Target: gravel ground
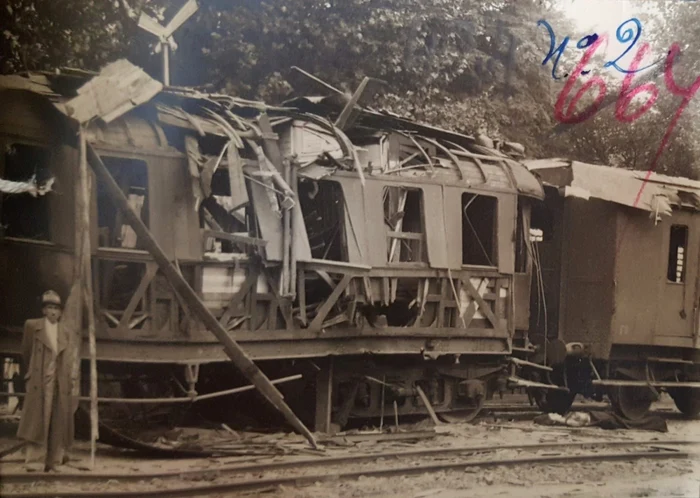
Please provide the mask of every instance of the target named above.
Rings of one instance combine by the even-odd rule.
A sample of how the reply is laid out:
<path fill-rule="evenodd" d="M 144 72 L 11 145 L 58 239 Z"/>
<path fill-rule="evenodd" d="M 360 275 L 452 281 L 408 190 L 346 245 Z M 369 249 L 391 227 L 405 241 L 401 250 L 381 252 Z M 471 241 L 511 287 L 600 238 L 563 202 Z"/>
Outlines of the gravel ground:
<path fill-rule="evenodd" d="M 258 492 L 241 493 L 237 496 L 255 496 L 305 498 L 352 497 L 422 498 L 481 497 L 527 498 L 532 497 L 700 497 L 700 458 L 685 460 L 641 460 L 634 462 L 615 462 L 532 465 L 478 469 L 386 478 L 361 477 L 357 480 L 321 482 L 301 487 L 281 487 Z M 546 427 L 533 424 L 534 412 L 500 412 L 497 407 L 473 424 L 443 426 L 436 437 L 418 442 L 368 442 L 345 448 L 327 447 L 328 456 L 369 451 L 400 451 L 461 446 L 493 446 L 549 442 L 630 441 L 700 439 L 700 420 L 684 421 L 666 398 L 654 410 L 668 421 L 669 433 L 663 433 L 629 430 L 607 431 L 597 428 Z M 212 471 L 205 475 L 168 480 L 121 481 L 117 480 L 81 485 L 49 482 L 26 485 L 0 484 L 0 494 L 27 491 L 52 493 L 62 491 L 134 490 L 195 486 L 231 479 L 218 476 L 216 470 L 222 466 L 253 461 L 245 457 L 208 458 L 178 460 L 160 460 L 138 458 L 132 453 L 99 445 L 95 471 L 102 473 L 148 473 L 199 469 Z M 89 472 L 85 468 L 89 458 L 88 444 L 78 441 L 73 455 L 77 460 L 64 468 L 64 472 Z M 23 472 L 21 458 L 16 453 L 0 461 L 0 475 Z M 0 426 L 0 448 L 7 448 L 15 442 L 12 438 L 13 421 L 6 418 Z M 290 457 L 255 457 L 258 462 L 305 458 L 309 455 Z M 484 458 L 509 458 L 518 456 L 517 452 L 505 450 Z M 285 471 L 275 470 L 254 477 L 272 477 L 285 475 Z M 284 442 L 299 442 L 299 436 L 289 435 L 280 440 Z M 429 464 L 444 460 L 433 457 L 414 464 Z M 394 465 L 393 461 L 377 461 L 371 467 Z M 432 425 L 427 420 L 414 427 L 424 429 Z M 368 468 L 365 466 L 343 466 L 342 470 Z M 317 468 L 303 471 L 310 473 L 322 472 Z M 588 404 L 589 408 L 600 408 L 605 405 Z M 251 476 L 239 475 L 237 479 Z"/>

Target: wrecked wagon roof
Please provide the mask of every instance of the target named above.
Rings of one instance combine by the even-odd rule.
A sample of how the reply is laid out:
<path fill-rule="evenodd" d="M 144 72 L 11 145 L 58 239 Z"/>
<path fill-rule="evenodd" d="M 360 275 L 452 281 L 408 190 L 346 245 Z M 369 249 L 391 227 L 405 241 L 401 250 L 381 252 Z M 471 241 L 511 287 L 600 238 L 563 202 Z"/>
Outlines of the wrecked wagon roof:
<path fill-rule="evenodd" d="M 301 97 L 277 106 L 197 89 L 180 87 L 165 87 L 125 59 L 106 65 L 98 74 L 73 70 L 56 73 L 34 73 L 27 76 L 0 76 L 0 88 L 28 91 L 45 97 L 61 112 L 75 121 L 85 124 L 108 123 L 134 116 L 134 110 L 142 117 L 163 125 L 189 129 L 200 136 L 212 135 L 233 141 L 239 149 L 244 148 L 247 140 L 282 140 L 275 125 L 293 120 L 300 120 L 318 126 L 339 145 L 342 154 L 334 159 L 336 168 L 356 171 L 363 182 L 364 172 L 375 173 L 359 160 L 358 153 L 363 147 L 355 141 L 374 132 L 382 134 L 396 133 L 411 141 L 419 152 L 388 172 L 403 174 L 404 164 L 410 175 L 430 177 L 443 182 L 456 174 L 458 180 L 470 187 L 489 189 L 505 189 L 536 198 L 544 198 L 541 183 L 515 158 L 468 135 L 442 129 L 387 112 L 381 112 L 336 98 Z M 342 115 L 349 110 L 352 116 L 341 124 L 328 119 L 329 115 Z M 266 113 L 273 130 L 262 131 L 258 119 Z M 161 132 L 153 144 L 163 147 Z M 142 114 L 137 108 L 150 109 Z M 322 113 L 318 105 L 326 106 Z M 516 144 L 504 143 L 509 147 Z M 441 179 L 443 173 L 450 173 Z"/>
<path fill-rule="evenodd" d="M 530 171 L 535 172 L 546 185 L 558 187 L 565 197 L 594 198 L 649 211 L 654 210 L 653 198 L 660 196 L 666 197 L 671 204 L 693 209 L 700 210 L 700 182 L 684 178 L 606 166 L 590 164 L 558 158 L 530 160 L 523 161 Z"/>

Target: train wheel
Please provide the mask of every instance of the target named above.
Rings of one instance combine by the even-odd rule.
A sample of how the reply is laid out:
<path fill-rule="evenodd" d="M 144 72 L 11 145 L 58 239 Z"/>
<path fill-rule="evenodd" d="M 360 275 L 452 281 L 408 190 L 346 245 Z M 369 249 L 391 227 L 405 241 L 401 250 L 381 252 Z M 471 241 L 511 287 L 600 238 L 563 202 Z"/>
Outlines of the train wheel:
<path fill-rule="evenodd" d="M 670 388 L 668 391 L 674 401 L 677 408 L 688 418 L 696 418 L 700 413 L 700 388 L 682 387 L 684 388 Z"/>
<path fill-rule="evenodd" d="M 557 413 L 562 415 L 568 412 L 572 405 L 576 395 L 570 391 L 566 391 L 551 389 L 532 388 L 529 393 L 534 400 L 539 409 L 546 413 Z M 533 380 L 537 382 L 548 383 L 551 381 L 558 385 L 564 385 L 563 378 L 564 373 L 562 368 L 555 368 L 549 379 L 537 372 L 533 372 Z"/>
<path fill-rule="evenodd" d="M 653 393 L 648 387 L 616 386 L 612 386 L 608 393 L 613 408 L 616 413 L 629 420 L 639 420 L 646 416 L 652 403 L 656 399 Z"/>
<path fill-rule="evenodd" d="M 439 413 L 438 416 L 446 422 L 451 423 L 468 423 L 475 419 L 480 412 L 484 405 L 484 396 L 477 396 L 472 403 L 466 406 L 461 405 L 448 412 Z"/>

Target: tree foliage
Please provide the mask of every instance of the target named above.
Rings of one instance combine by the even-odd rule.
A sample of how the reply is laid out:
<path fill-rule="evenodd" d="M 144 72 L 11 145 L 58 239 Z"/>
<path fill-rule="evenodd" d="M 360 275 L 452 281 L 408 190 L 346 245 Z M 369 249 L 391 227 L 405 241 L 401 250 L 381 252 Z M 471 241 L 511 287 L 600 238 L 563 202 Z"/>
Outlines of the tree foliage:
<path fill-rule="evenodd" d="M 210 85 L 213 89 L 273 102 L 284 100 L 297 83 L 289 69 L 296 64 L 345 92 L 352 92 L 365 75 L 386 81 L 373 105 L 447 128 L 522 142 L 533 157 L 558 156 L 640 169 L 648 167 L 679 99 L 664 93 L 652 110 L 630 125 L 614 120 L 614 105 L 563 133 L 555 134 L 554 103 L 565 82 L 551 78 L 551 64 L 541 65 L 549 47 L 549 37 L 537 24 L 538 19 L 547 19 L 561 35 L 582 36 L 558 9 L 557 1 L 527 0 L 200 0 L 200 9 L 175 35 L 179 48 L 171 58 L 173 84 Z M 127 57 L 160 79 L 160 57 L 153 54 L 156 39 L 136 27 L 136 17 L 141 10 L 167 21 L 185 0 L 9 0 L 8 7 L 0 12 L 0 22 L 5 26 L 0 43 L 3 72 L 44 70 L 67 65 L 95 70 L 116 57 Z M 684 55 L 677 71 L 685 78 L 700 74 L 700 44 L 692 45 L 700 30 L 687 11 L 695 7 L 684 1 L 641 0 L 645 28 L 656 54 L 663 54 L 671 41 L 684 40 Z M 687 110 L 659 167 L 663 171 L 690 176 L 696 174 L 691 165 L 698 155 L 697 136 L 690 124 L 698 105 Z M 581 53 L 575 49 L 562 58 L 562 67 L 574 64 Z M 609 92 L 619 91 L 620 78 L 609 81 Z"/>

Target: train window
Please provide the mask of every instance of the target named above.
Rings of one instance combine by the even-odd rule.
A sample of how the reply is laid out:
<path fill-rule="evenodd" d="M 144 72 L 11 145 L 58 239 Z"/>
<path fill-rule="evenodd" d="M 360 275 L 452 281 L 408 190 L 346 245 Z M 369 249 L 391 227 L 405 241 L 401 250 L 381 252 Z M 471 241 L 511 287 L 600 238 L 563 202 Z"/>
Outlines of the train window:
<path fill-rule="evenodd" d="M 672 225 L 670 228 L 670 240 L 668 260 L 667 277 L 668 281 L 676 283 L 681 283 L 685 282 L 687 248 L 688 238 L 688 227 L 683 225 Z"/>
<path fill-rule="evenodd" d="M 462 264 L 467 265 L 496 266 L 497 198 L 475 194 L 465 193 L 462 196 Z"/>
<path fill-rule="evenodd" d="M 45 195 L 35 197 L 26 193 L 20 194 L 5 194 L 1 195 L 0 212 L 0 235 L 33 240 L 50 241 L 49 197 Z M 31 145 L 15 143 L 6 145 L 4 152 L 4 169 L 1 176 L 4 180 L 16 182 L 34 182 L 38 185 L 44 184 L 53 176 L 50 169 L 50 152 L 47 148 Z"/>
<path fill-rule="evenodd" d="M 345 223 L 345 202 L 342 187 L 338 182 L 325 180 L 314 181 L 301 178 L 298 183 L 298 196 L 313 258 L 347 262 L 348 256 Z"/>
<path fill-rule="evenodd" d="M 216 230 L 221 230 L 228 233 L 235 233 L 250 236 L 253 231 L 250 222 L 249 209 L 248 204 L 238 206 L 231 194 L 228 169 L 217 169 L 213 175 L 211 183 L 211 195 L 202 201 L 200 208 L 200 228 Z M 225 240 L 217 240 L 213 237 L 208 237 L 205 243 L 205 252 L 226 253 L 245 253 L 248 246 L 244 244 Z"/>
<path fill-rule="evenodd" d="M 148 170 L 146 162 L 140 160 L 102 156 L 102 160 L 112 176 L 125 194 L 131 207 L 138 213 L 145 225 L 149 227 L 148 212 Z M 105 185 L 98 179 L 97 186 L 97 204 L 100 247 L 111 247 L 140 249 L 136 234 L 126 221 L 122 213 L 107 194 Z"/>
<path fill-rule="evenodd" d="M 427 263 L 427 254 L 425 250 L 425 231 L 423 211 L 423 201 L 422 190 L 414 188 L 393 186 L 383 188 L 384 221 L 386 226 L 388 241 L 388 263 Z"/>

